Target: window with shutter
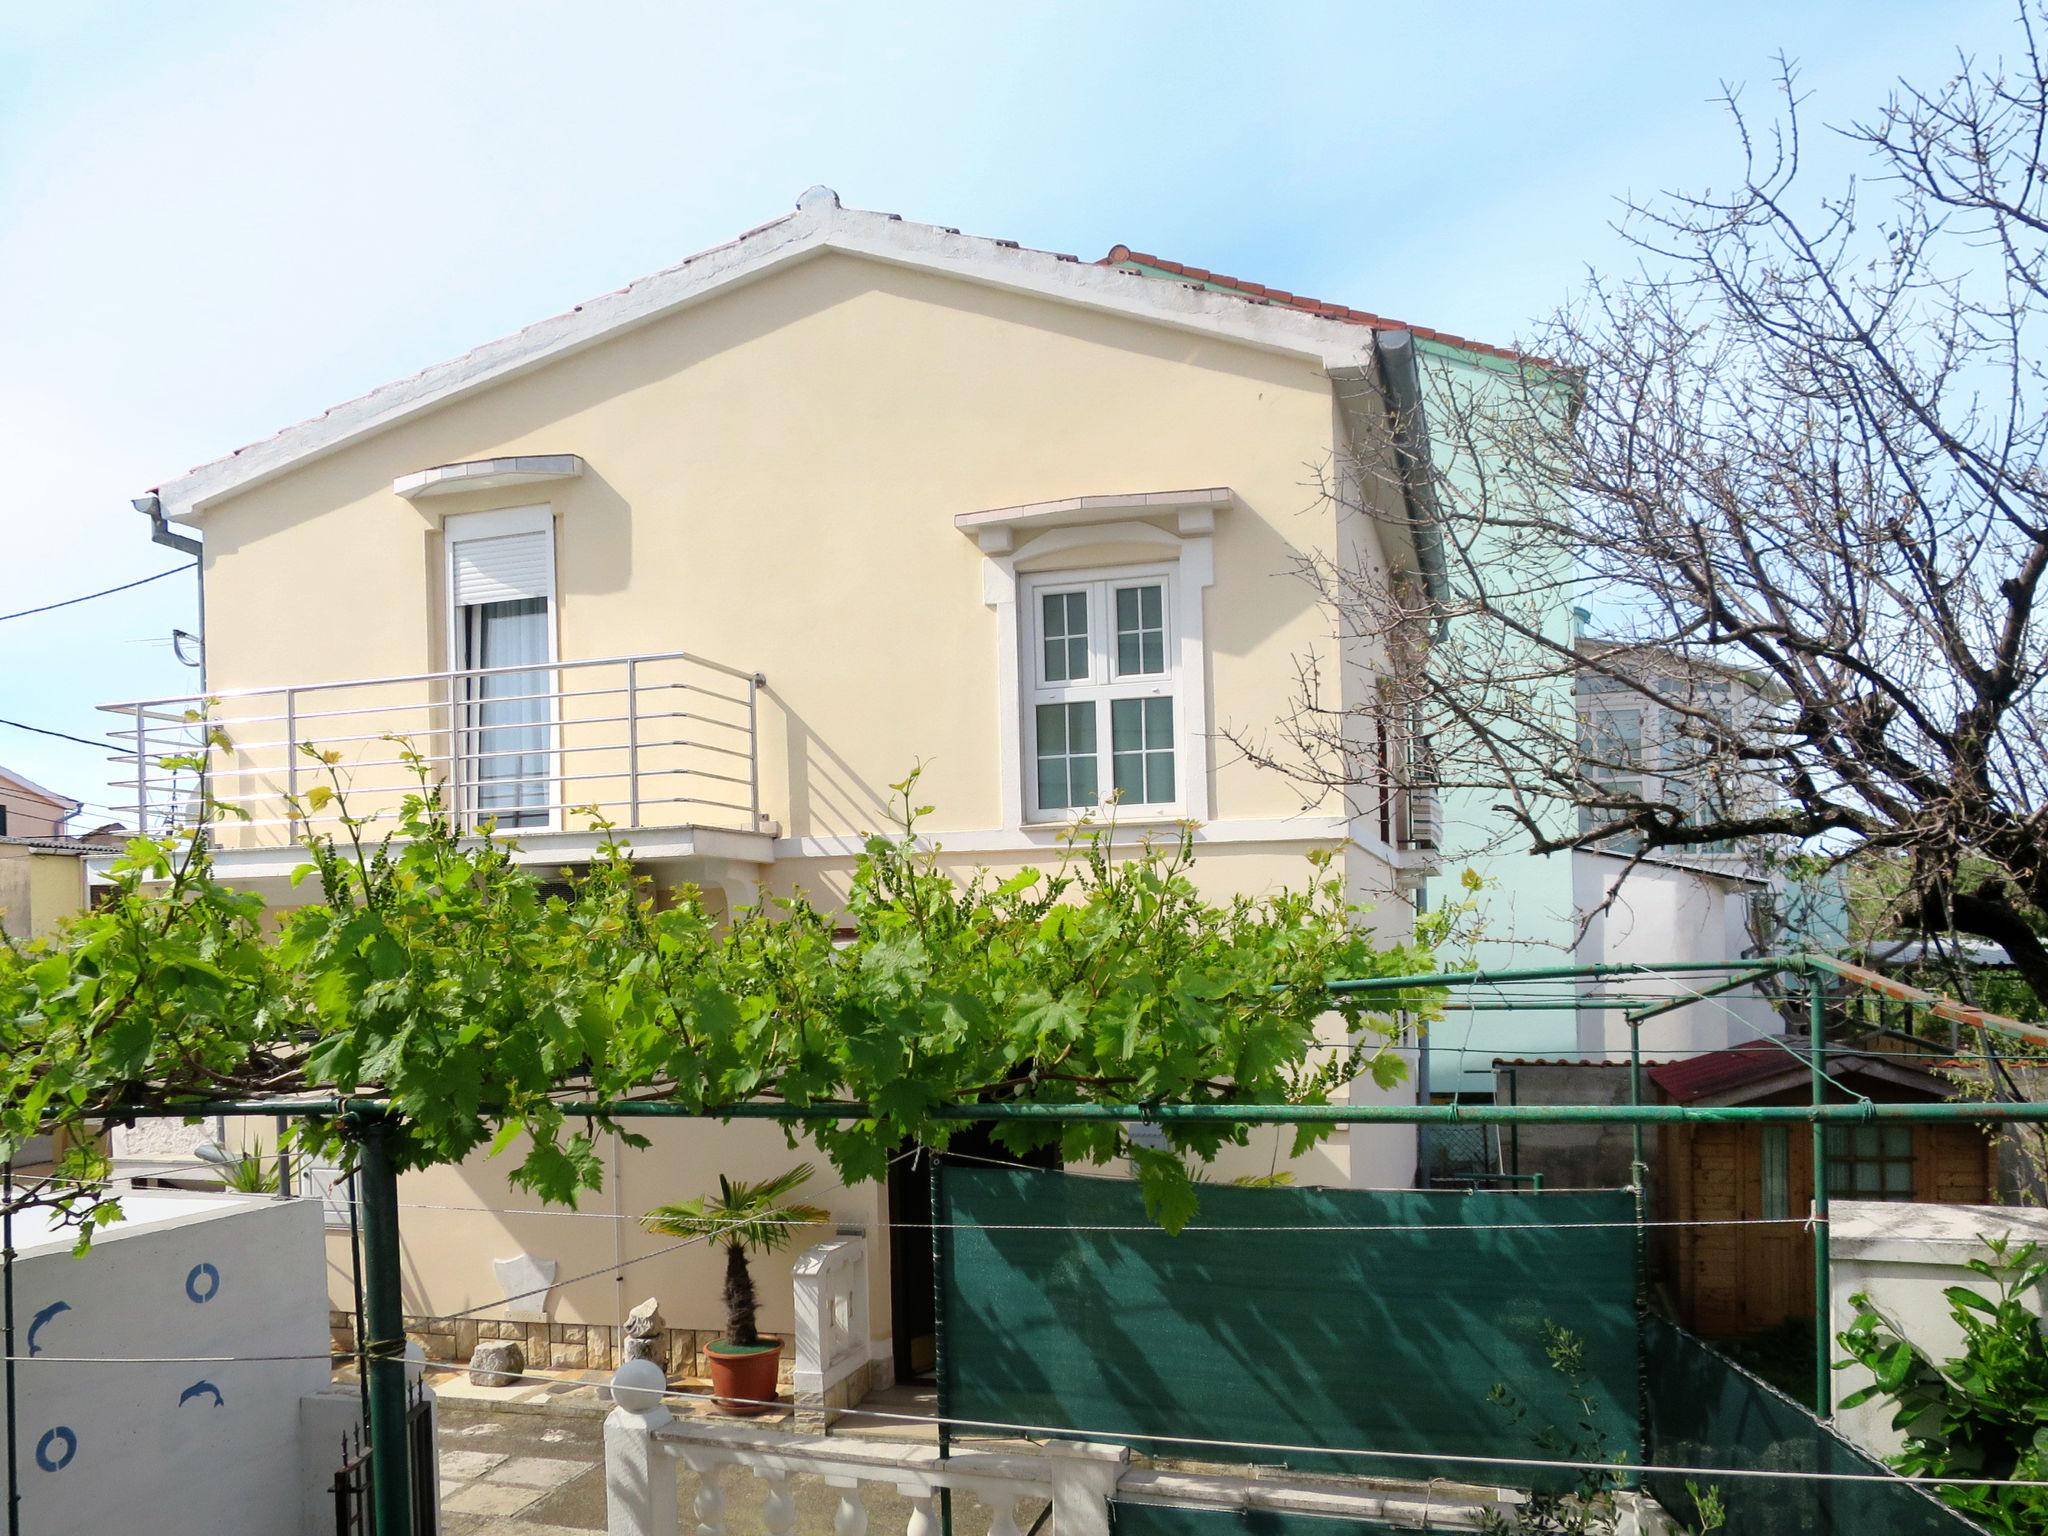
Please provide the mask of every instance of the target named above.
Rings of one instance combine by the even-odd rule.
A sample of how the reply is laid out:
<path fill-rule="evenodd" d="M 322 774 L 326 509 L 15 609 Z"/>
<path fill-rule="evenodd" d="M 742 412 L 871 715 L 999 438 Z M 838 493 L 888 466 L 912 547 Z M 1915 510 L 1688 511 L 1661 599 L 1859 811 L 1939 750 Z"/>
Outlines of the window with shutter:
<path fill-rule="evenodd" d="M 458 802 L 473 821 L 507 828 L 551 826 L 559 809 L 554 754 L 555 725 L 553 547 L 552 517 L 546 507 L 454 516 L 445 520 L 458 750 L 455 776 Z"/>

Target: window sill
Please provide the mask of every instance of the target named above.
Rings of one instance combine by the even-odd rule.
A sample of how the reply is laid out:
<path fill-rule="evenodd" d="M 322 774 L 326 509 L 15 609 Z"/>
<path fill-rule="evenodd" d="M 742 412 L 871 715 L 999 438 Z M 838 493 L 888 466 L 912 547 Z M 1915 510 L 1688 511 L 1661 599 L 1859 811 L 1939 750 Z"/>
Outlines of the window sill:
<path fill-rule="evenodd" d="M 1068 831 L 1077 829 L 1104 830 L 1138 827 L 1147 828 L 1174 826 L 1191 819 L 1184 811 L 1173 808 L 1148 808 L 1140 810 L 1128 810 L 1112 816 L 1104 814 L 1088 818 L 1074 817 L 1025 819 L 1018 830 L 1027 833 L 1042 833 Z"/>

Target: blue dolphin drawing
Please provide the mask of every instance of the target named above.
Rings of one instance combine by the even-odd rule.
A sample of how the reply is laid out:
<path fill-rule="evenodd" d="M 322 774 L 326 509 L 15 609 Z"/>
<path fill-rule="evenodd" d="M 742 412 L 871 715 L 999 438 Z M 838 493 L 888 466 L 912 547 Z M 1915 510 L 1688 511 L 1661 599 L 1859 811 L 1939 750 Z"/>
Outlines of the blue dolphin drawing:
<path fill-rule="evenodd" d="M 216 1407 L 224 1407 L 224 1399 L 218 1387 L 209 1381 L 201 1379 L 190 1386 L 181 1393 L 178 1401 L 180 1406 L 191 1400 L 204 1394 L 211 1393 Z"/>
<path fill-rule="evenodd" d="M 58 1301 L 36 1312 L 26 1332 L 27 1347 L 30 1357 L 41 1353 L 41 1348 L 36 1341 L 37 1332 L 59 1313 L 72 1310 L 68 1302 Z"/>

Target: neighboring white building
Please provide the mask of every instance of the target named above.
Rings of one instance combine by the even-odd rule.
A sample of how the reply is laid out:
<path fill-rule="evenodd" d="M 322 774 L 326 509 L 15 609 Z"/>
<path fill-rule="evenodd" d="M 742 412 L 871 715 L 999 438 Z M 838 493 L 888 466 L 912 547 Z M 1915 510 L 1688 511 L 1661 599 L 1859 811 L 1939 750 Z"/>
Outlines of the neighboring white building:
<path fill-rule="evenodd" d="M 100 1536 L 125 1530 L 163 1536 L 291 1536 L 303 1529 L 307 1486 L 331 1480 L 339 1437 L 301 1435 L 302 1403 L 329 1387 L 330 1372 L 321 1208 L 316 1201 L 148 1192 L 123 1196 L 127 1220 L 101 1230 L 86 1256 L 73 1257 L 74 1232 L 38 1210 L 15 1216 L 18 1421 L 15 1428 L 23 1530 L 39 1536 Z"/>
<path fill-rule="evenodd" d="M 1731 961 L 1762 952 L 1756 926 L 1768 916 L 1772 885 L 1766 878 L 1744 872 L 1728 859 L 1691 861 L 1655 856 L 1636 861 L 1626 854 L 1597 848 L 1572 852 L 1574 905 L 1586 926 L 1573 958 L 1581 964 L 1658 964 Z M 1645 1026 L 1644 1045 L 1666 1061 L 1674 1054 L 1720 1050 L 1784 1030 L 1783 1020 L 1773 1007 L 1749 988 L 1665 1015 Z M 1625 1058 L 1629 1049 L 1628 1027 L 1620 1011 L 1586 1008 L 1577 1012 L 1577 1052 L 1587 1058 Z M 1603 990 L 1589 985 L 1582 996 Z"/>

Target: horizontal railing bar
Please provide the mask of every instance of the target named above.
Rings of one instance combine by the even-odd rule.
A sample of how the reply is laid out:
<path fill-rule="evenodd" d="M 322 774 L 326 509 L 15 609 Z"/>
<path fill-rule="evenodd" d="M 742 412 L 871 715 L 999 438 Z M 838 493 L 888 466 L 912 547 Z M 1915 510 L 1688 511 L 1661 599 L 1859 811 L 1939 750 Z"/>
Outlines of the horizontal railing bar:
<path fill-rule="evenodd" d="M 448 808 L 448 813 L 459 820 L 527 812 L 570 812 L 593 810 L 600 812 L 631 807 L 628 797 L 586 796 L 494 806 L 460 806 Z M 329 808 L 306 816 L 254 816 L 231 824 L 240 829 L 304 826 L 309 828 L 340 822 L 340 811 Z M 730 811 L 744 819 L 752 814 L 750 805 L 707 797 L 641 795 L 640 806 L 695 805 Z M 474 791 L 560 781 L 537 778 L 516 779 L 507 777 L 465 786 Z M 388 804 L 362 812 L 360 819 L 368 824 L 394 813 L 397 808 Z M 661 830 L 663 825 L 642 820 L 619 819 L 617 826 L 636 830 Z M 397 797 L 399 789 L 365 792 Z M 587 779 L 625 777 L 621 775 L 586 775 Z M 580 830 L 539 828 L 530 830 Z"/>
<path fill-rule="evenodd" d="M 484 761 L 500 757 L 557 755 L 598 752 L 627 753 L 628 745 L 622 740 L 579 745 L 511 746 L 485 746 L 461 752 L 418 752 L 413 755 L 419 761 L 430 764 Z M 215 779 L 239 778 L 283 773 L 288 765 L 280 759 L 244 767 L 217 766 L 208 770 Z M 409 759 L 403 757 L 359 758 L 334 765 L 350 771 L 406 765 Z M 518 729 L 554 731 L 555 727 L 528 724 L 515 727 L 507 725 L 459 733 L 467 735 L 481 734 L 483 730 L 496 731 Z M 679 739 L 642 743 L 643 749 L 684 747 L 689 744 Z M 318 772 L 317 765 L 306 765 L 305 772 Z"/>
<path fill-rule="evenodd" d="M 497 667 L 447 669 L 439 671 L 314 683 L 280 684 L 178 696 L 167 696 L 109 703 L 97 707 L 104 712 L 124 711 L 132 715 L 136 710 L 165 706 L 203 704 L 221 699 L 292 693 L 307 693 L 538 671 L 576 670 L 633 663 L 644 666 L 673 662 L 685 662 L 758 685 L 762 675 L 686 652 L 670 652 L 507 665 Z"/>
<path fill-rule="evenodd" d="M 297 710 L 287 713 L 252 714 L 224 713 L 210 714 L 197 721 L 174 721 L 172 726 L 195 730 L 205 727 L 243 727 L 288 721 L 298 722 L 350 718 L 355 716 L 430 711 L 445 713 L 494 705 L 622 696 L 629 691 L 625 686 L 583 689 L 557 689 L 525 693 L 415 700 L 392 700 L 328 710 Z M 684 687 L 679 684 L 646 684 L 638 692 L 651 692 L 660 687 Z M 728 696 L 714 695 L 739 705 L 745 701 Z M 134 731 L 107 733 L 132 739 Z"/>
<path fill-rule="evenodd" d="M 430 764 L 446 764 L 509 756 L 604 752 L 628 753 L 632 745 L 622 737 L 592 743 L 537 746 L 488 746 L 456 751 L 415 751 L 411 757 L 355 758 L 333 766 L 350 771 L 404 765 L 414 760 Z M 746 751 L 688 738 L 659 738 L 638 743 L 642 751 L 705 751 L 727 756 L 749 757 Z M 246 766 L 220 765 L 209 768 L 209 774 L 216 779 L 234 779 L 286 773 L 290 760 L 278 755 Z M 558 731 L 560 726 L 526 723 L 435 734 L 442 735 L 474 735 L 512 729 Z M 159 773 L 151 776 L 152 783 L 164 776 L 192 772 L 183 766 L 165 769 L 159 763 Z M 132 755 L 111 755 L 109 762 L 132 762 Z M 109 784 L 134 786 L 135 780 L 109 780 Z M 301 765 L 308 773 L 317 772 L 317 765 Z M 384 738 L 354 738 L 360 742 L 378 741 Z"/>
<path fill-rule="evenodd" d="M 180 723 L 189 735 L 148 732 L 105 732 L 110 739 L 149 749 L 160 744 L 180 749 L 202 747 L 208 730 L 273 724 L 293 718 L 295 724 L 311 719 L 426 710 L 447 714 L 515 703 L 542 702 L 625 694 L 624 688 L 523 695 L 443 703 L 381 705 L 312 715 L 214 716 L 203 722 Z M 656 719 L 696 719 L 738 731 L 748 730 L 746 723 L 688 711 L 640 711 L 635 714 L 570 716 L 551 714 L 543 720 L 484 726 L 455 723 L 430 723 L 420 728 L 420 735 L 550 724 L 582 726 Z M 288 744 L 293 751 L 308 740 L 317 747 L 386 739 L 406 732 L 384 731 L 346 736 L 301 736 Z M 283 749 L 287 744 L 280 739 L 265 739 L 253 742 L 238 739 L 230 732 L 232 750 L 243 753 Z M 643 693 L 655 691 L 652 686 L 638 690 Z M 745 701 L 727 699 L 741 706 Z"/>
<path fill-rule="evenodd" d="M 927 1111 L 933 1119 L 952 1122 L 1023 1120 L 1046 1122 L 1305 1124 L 1569 1123 L 1656 1124 L 1668 1123 L 1849 1124 L 1872 1122 L 1919 1123 L 2048 1123 L 2048 1101 L 1866 1102 L 1784 1106 L 1405 1104 L 1360 1105 L 1250 1104 L 987 1103 L 942 1105 Z M 875 1108 L 864 1103 L 823 1102 L 800 1105 L 763 1101 L 701 1107 L 668 1100 L 558 1100 L 554 1106 L 568 1117 L 854 1121 L 877 1118 Z M 194 1115 L 305 1115 L 378 1114 L 392 1108 L 382 1097 L 196 1100 L 176 1104 L 117 1108 L 119 1118 L 183 1118 Z"/>

